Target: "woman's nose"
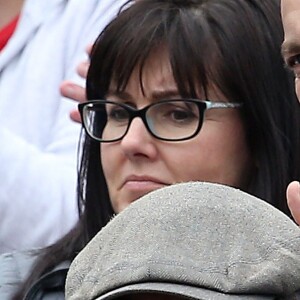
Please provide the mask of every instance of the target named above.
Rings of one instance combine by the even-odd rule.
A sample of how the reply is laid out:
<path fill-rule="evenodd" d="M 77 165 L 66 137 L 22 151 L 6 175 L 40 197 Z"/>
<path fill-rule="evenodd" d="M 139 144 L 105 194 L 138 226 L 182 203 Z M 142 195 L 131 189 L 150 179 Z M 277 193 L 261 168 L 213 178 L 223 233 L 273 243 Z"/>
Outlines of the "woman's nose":
<path fill-rule="evenodd" d="M 121 141 L 121 146 L 123 150 L 127 156 L 143 156 L 151 158 L 155 156 L 156 152 L 156 148 L 155 146 L 156 140 L 148 131 L 143 122 L 140 118 L 134 118 L 131 123 L 126 134 Z"/>

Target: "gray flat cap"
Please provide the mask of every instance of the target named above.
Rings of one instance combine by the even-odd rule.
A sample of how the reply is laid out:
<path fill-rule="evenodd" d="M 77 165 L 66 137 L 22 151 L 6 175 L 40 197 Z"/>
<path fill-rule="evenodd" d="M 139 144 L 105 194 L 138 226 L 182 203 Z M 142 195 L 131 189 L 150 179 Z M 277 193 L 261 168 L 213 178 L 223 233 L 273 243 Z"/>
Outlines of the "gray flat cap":
<path fill-rule="evenodd" d="M 193 182 L 174 185 L 152 192 L 132 204 L 109 222 L 74 260 L 67 277 L 66 290 L 66 299 L 73 300 L 101 300 L 114 299 L 125 294 L 158 291 L 166 294 L 183 296 L 193 299 L 217 300 L 236 299 L 273 299 L 277 296 L 286 296 L 300 289 L 300 230 L 296 224 L 280 211 L 263 201 L 239 190 L 218 184 Z"/>

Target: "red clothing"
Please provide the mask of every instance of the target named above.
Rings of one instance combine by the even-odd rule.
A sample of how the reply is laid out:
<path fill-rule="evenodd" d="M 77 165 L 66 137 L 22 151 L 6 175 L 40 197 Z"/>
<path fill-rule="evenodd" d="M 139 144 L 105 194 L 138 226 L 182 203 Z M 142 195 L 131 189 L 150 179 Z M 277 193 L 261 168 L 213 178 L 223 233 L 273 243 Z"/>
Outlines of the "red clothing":
<path fill-rule="evenodd" d="M 12 21 L 2 28 L 0 30 L 0 51 L 2 50 L 7 43 L 10 38 L 12 35 L 15 29 L 18 22 L 19 16 L 16 16 Z"/>

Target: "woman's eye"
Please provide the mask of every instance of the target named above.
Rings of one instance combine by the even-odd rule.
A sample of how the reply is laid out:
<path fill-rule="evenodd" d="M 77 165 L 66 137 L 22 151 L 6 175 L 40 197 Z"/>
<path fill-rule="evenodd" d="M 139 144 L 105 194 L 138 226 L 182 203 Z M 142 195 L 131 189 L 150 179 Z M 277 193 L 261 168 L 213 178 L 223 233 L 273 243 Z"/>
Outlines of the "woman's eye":
<path fill-rule="evenodd" d="M 183 121 L 188 119 L 194 116 L 193 115 L 191 112 L 180 110 L 175 110 L 171 112 L 170 113 L 170 117 L 175 120 L 179 121 Z"/>
<path fill-rule="evenodd" d="M 120 121 L 127 120 L 128 118 L 128 114 L 125 109 L 120 108 L 117 108 L 110 110 L 108 114 L 108 119 L 117 120 L 115 121 Z"/>
<path fill-rule="evenodd" d="M 180 124 L 188 124 L 192 122 L 197 118 L 194 112 L 190 111 L 191 110 L 179 109 L 171 109 L 173 110 L 164 111 L 163 113 L 163 117 L 162 117 L 165 121 Z"/>

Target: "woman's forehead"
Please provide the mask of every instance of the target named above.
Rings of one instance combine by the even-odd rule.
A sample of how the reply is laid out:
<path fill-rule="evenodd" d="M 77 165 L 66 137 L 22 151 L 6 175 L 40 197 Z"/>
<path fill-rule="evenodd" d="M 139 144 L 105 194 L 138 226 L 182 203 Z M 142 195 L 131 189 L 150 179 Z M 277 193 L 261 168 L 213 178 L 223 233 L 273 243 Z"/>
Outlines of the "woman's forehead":
<path fill-rule="evenodd" d="M 109 85 L 109 93 L 127 90 L 135 90 L 140 89 L 143 94 L 147 94 L 147 91 L 157 91 L 157 93 L 168 90 L 171 93 L 179 95 L 183 93 L 186 94 L 191 87 L 187 87 L 188 84 L 191 85 L 198 95 L 203 94 L 207 87 L 201 84 L 194 74 L 193 67 L 187 68 L 175 59 L 175 67 L 171 62 L 171 54 L 165 45 L 152 49 L 143 61 L 139 61 L 134 67 L 132 71 L 129 75 L 125 85 L 122 77 L 122 82 L 120 82 L 120 70 L 115 70 Z M 214 83 L 208 84 L 211 89 L 215 89 Z M 178 73 L 181 72 L 181 79 L 179 85 L 178 78 Z M 206 74 L 206 69 L 201 72 Z M 186 88 L 182 88 L 186 82 Z M 188 71 L 181 71 L 185 69 Z"/>

